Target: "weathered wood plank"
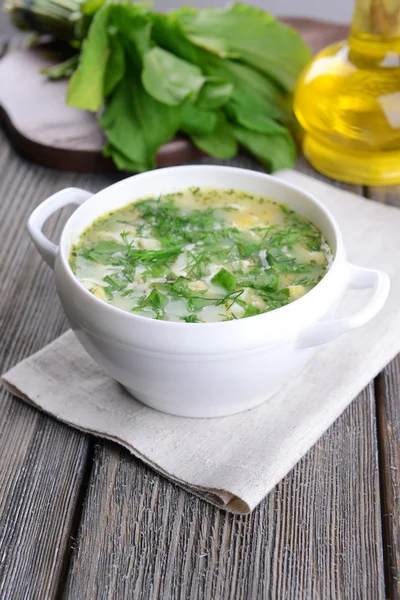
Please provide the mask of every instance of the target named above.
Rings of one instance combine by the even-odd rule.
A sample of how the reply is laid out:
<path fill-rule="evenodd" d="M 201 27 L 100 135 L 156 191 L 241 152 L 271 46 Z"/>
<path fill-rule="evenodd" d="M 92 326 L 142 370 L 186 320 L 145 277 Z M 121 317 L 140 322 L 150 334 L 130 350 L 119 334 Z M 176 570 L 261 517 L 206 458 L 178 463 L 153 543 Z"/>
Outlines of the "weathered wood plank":
<path fill-rule="evenodd" d="M 369 386 L 307 455 L 249 517 L 233 517 L 190 495 L 157 475 L 114 444 L 100 442 L 96 447 L 94 466 L 64 598 L 129 599 L 149 600 L 158 598 L 202 600 L 240 599 L 351 599 L 376 600 L 384 597 L 384 589 L 380 535 L 380 519 L 373 388 Z"/>
<path fill-rule="evenodd" d="M 396 358 L 382 373 L 375 382 L 378 426 L 378 444 L 381 475 L 381 493 L 384 560 L 385 564 L 386 594 L 391 600 L 400 600 L 400 357 Z M 366 189 L 366 196 L 384 204 L 391 204 L 400 207 L 400 185 L 387 187 L 370 187 Z"/>
<path fill-rule="evenodd" d="M 396 358 L 382 373 L 376 380 L 376 388 L 379 434 L 379 442 L 381 477 L 383 538 L 387 587 L 387 596 L 392 600 L 398 600 L 400 596 L 400 357 Z"/>
<path fill-rule="evenodd" d="M 55 597 L 68 561 L 71 542 L 70 536 L 76 529 L 75 519 L 82 503 L 81 492 L 85 482 L 89 445 L 89 438 L 47 417 L 17 400 L 0 388 L 0 599 Z M 66 328 L 66 322 L 54 290 L 52 273 L 41 261 L 28 238 L 25 225 L 28 216 L 35 206 L 48 195 L 67 185 L 91 185 L 91 178 L 48 171 L 26 163 L 16 156 L 0 131 L 0 228 L 1 250 L 0 273 L 0 367 L 3 371 L 52 340 Z M 60 230 L 62 214 L 50 224 L 48 231 L 54 235 Z M 104 185 L 100 177 L 98 185 Z"/>

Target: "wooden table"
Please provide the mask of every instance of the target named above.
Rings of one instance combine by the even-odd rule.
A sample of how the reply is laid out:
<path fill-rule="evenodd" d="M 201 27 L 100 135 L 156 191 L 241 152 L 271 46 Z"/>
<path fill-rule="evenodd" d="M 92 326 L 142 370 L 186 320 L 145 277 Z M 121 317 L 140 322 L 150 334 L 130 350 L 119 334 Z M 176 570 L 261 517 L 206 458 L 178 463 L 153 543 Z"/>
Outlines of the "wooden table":
<path fill-rule="evenodd" d="M 79 433 L 26 405 L 1 389 L 0 412 L 0 599 L 5 600 L 63 598 L 78 600 L 114 598 L 135 599 L 245 600 L 252 599 L 397 599 L 400 595 L 400 520 L 399 509 L 400 455 L 400 364 L 397 358 L 378 378 L 367 387 L 323 437 L 249 517 L 232 516 L 195 497 L 160 476 L 115 444 Z M 1 370 L 5 370 L 54 339 L 68 327 L 55 292 L 52 274 L 39 258 L 27 236 L 24 224 L 33 208 L 46 197 L 66 186 L 77 186 L 96 191 L 113 182 L 117 176 L 90 175 L 55 171 L 37 166 L 18 157 L 0 131 L 0 276 Z M 399 189 L 345 187 L 381 202 L 400 202 Z M 65 220 L 65 212 L 49 223 L 47 232 L 56 238 Z M 297 168 L 322 179 L 303 160 Z M 230 163 L 257 168 L 251 160 L 241 158 Z"/>

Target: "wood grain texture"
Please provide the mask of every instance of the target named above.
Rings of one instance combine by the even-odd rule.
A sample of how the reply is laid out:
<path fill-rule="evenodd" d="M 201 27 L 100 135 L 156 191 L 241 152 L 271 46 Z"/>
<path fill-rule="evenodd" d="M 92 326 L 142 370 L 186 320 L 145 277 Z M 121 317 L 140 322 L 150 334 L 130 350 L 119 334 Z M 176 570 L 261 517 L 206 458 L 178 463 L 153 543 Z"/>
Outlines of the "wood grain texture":
<path fill-rule="evenodd" d="M 387 589 L 387 596 L 392 600 L 398 600 L 400 596 L 400 357 L 390 364 L 376 380 L 377 409 L 378 415 L 382 502 L 383 550 L 385 558 Z"/>
<path fill-rule="evenodd" d="M 391 600 L 400 600 L 400 594 L 400 355 L 382 373 L 375 381 L 378 426 L 378 441 L 380 469 L 383 539 L 383 547 L 385 567 L 386 595 Z M 372 187 L 366 188 L 365 193 L 368 198 L 386 204 L 391 204 L 400 207 L 400 185 L 387 187 Z"/>
<path fill-rule="evenodd" d="M 15 399 L 1 387 L 0 398 L 0 599 L 5 600 L 50 598 L 55 596 L 68 561 L 75 518 L 81 503 L 80 493 L 85 481 L 89 443 L 89 438 L 53 420 Z M 52 272 L 41 261 L 26 233 L 25 224 L 28 216 L 34 207 L 48 195 L 67 185 L 81 185 L 91 187 L 91 178 L 52 172 L 24 162 L 12 151 L 4 136 L 0 131 L 0 228 L 1 250 L 0 273 L 0 370 L 4 371 L 26 356 L 39 349 L 64 331 L 66 323 L 54 289 Z M 55 235 L 62 223 L 62 214 L 49 225 L 48 232 Z M 101 187 L 109 181 L 97 177 L 96 186 Z"/>
<path fill-rule="evenodd" d="M 101 441 L 96 447 L 94 465 L 64 598 L 107 599 L 183 599 L 198 600 L 294 599 L 351 599 L 376 600 L 384 597 L 382 558 L 380 539 L 380 520 L 373 389 L 371 385 L 349 408 L 321 440 L 251 515 L 236 517 L 221 511 L 187 493 L 156 474 L 114 444 Z"/>

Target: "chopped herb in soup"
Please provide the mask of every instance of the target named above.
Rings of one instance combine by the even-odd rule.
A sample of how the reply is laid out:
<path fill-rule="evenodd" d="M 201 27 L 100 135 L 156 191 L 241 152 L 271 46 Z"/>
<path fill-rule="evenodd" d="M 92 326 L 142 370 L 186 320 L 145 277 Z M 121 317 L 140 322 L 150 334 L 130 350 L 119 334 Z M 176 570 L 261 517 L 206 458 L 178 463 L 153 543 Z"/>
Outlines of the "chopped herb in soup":
<path fill-rule="evenodd" d="M 283 306 L 303 296 L 319 282 L 329 268 L 331 252 L 320 231 L 309 221 L 286 206 L 265 198 L 234 190 L 200 188 L 191 188 L 184 191 L 137 201 L 96 220 L 82 235 L 79 242 L 71 251 L 70 266 L 81 284 L 94 295 L 115 307 L 143 316 L 170 321 L 193 323 L 239 319 L 261 314 Z"/>

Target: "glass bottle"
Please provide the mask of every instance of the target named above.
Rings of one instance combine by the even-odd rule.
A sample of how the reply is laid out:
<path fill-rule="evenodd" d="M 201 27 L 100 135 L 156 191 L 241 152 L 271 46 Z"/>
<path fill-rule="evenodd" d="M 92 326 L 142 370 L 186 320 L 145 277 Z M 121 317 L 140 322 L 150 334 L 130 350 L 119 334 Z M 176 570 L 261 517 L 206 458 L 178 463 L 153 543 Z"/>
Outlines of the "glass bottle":
<path fill-rule="evenodd" d="M 304 131 L 303 150 L 310 163 L 320 172 L 336 179 L 364 185 L 376 185 L 400 183 L 400 0 L 356 0 L 352 26 L 348 40 L 331 45 L 317 55 L 300 77 L 294 99 L 295 113 Z"/>

